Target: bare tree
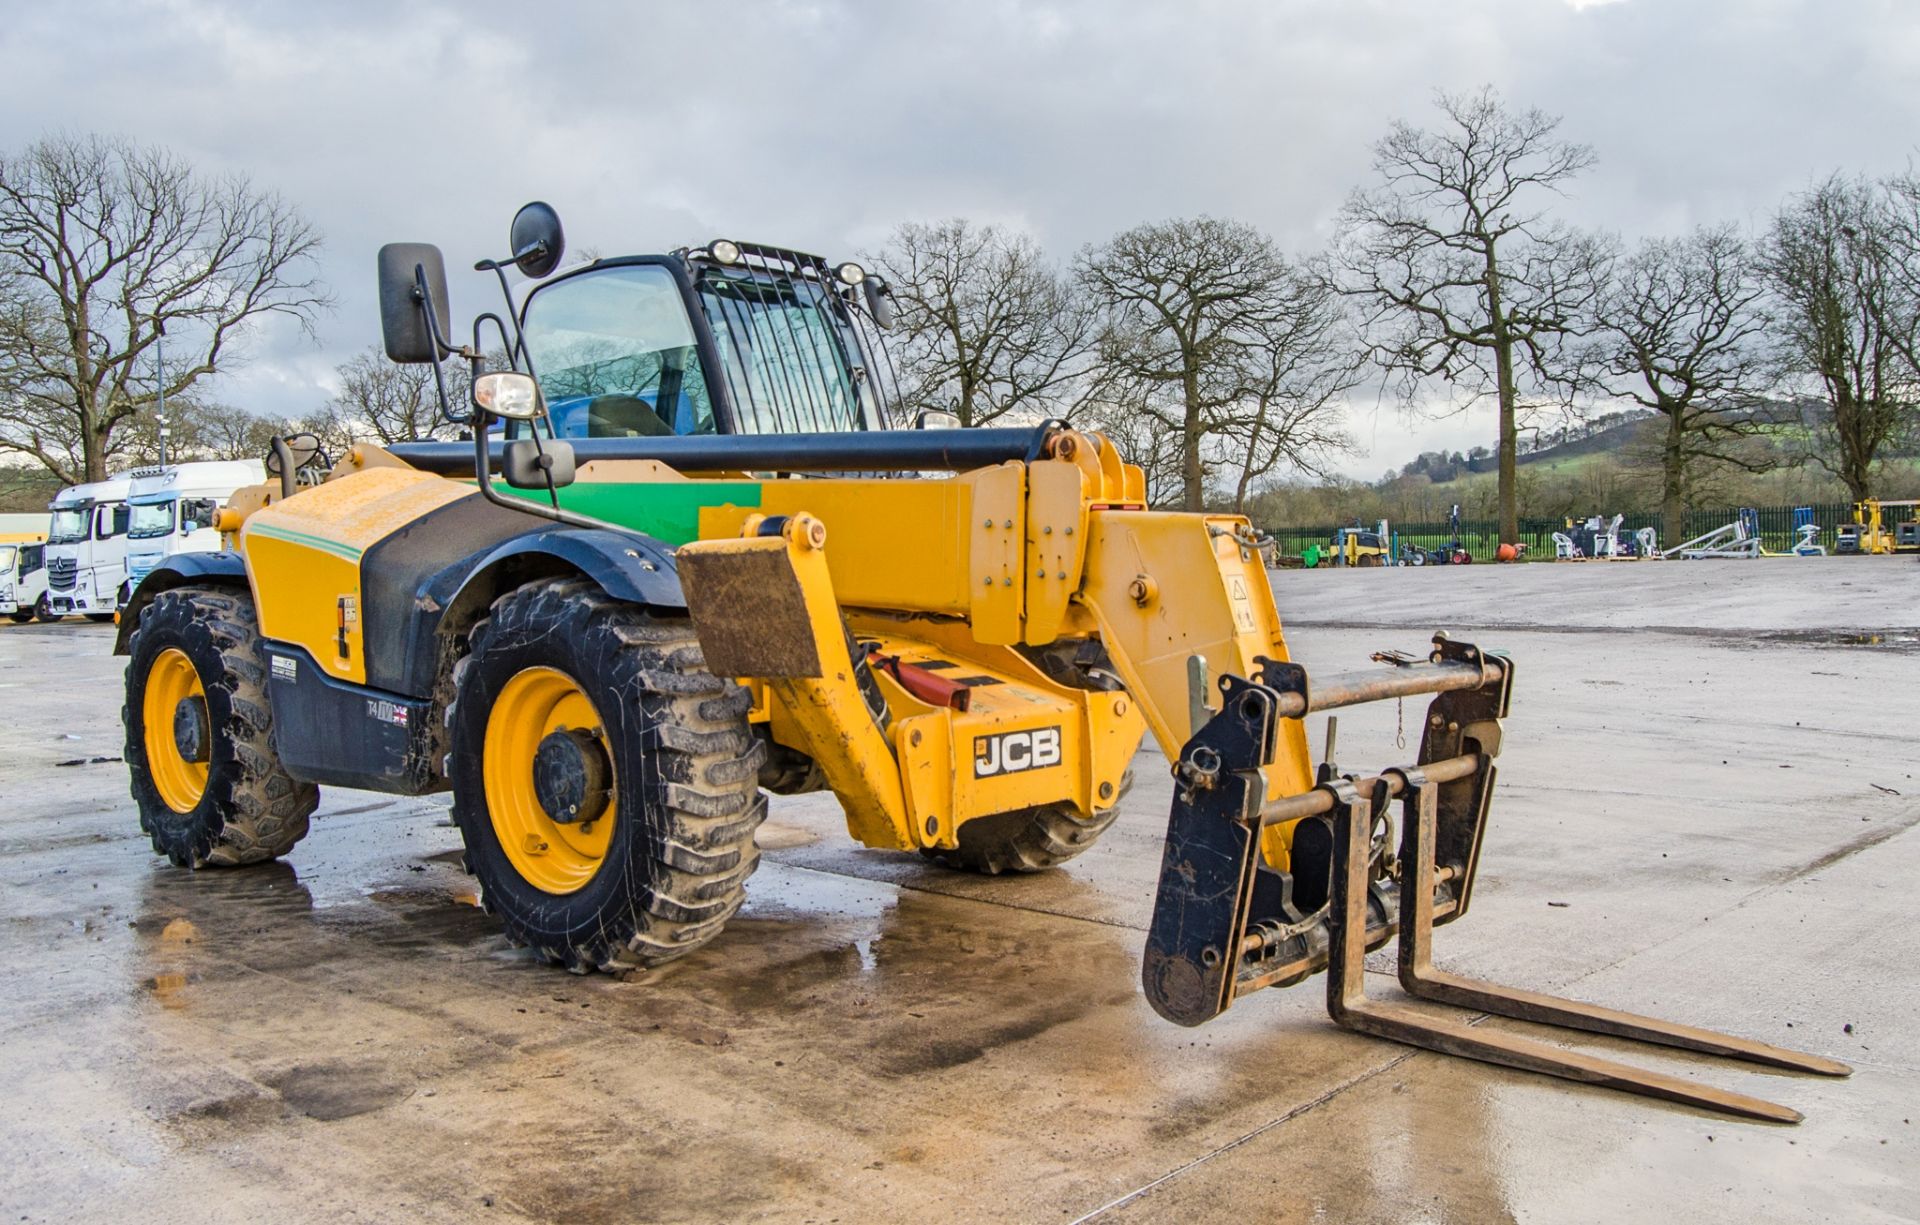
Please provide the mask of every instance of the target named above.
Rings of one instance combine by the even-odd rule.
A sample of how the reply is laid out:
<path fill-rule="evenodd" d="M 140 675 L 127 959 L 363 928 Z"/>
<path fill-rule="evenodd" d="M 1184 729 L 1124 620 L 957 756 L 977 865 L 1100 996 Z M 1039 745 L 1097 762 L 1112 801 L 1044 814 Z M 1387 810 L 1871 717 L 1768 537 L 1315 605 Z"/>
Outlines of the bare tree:
<path fill-rule="evenodd" d="M 1077 273 L 1089 296 L 1108 313 L 1098 349 L 1112 410 L 1140 415 L 1170 439 L 1167 445 L 1177 456 L 1181 505 L 1190 510 L 1204 509 L 1208 474 L 1230 466 L 1234 471 L 1240 505 L 1253 479 L 1285 461 L 1309 468 L 1344 442 L 1338 393 L 1351 383 L 1352 364 L 1332 341 L 1334 308 L 1329 287 L 1288 261 L 1265 235 L 1242 223 L 1204 217 L 1139 226 L 1081 254 Z"/>
<path fill-rule="evenodd" d="M 1898 217 L 1881 185 L 1836 174 L 1785 204 L 1774 219 L 1765 247 L 1766 267 L 1777 302 L 1782 357 L 1788 371 L 1817 386 L 1825 405 L 1820 419 L 1811 423 L 1823 443 L 1812 457 L 1841 480 L 1855 500 L 1870 496 L 1880 449 L 1912 427 L 1919 391 L 1913 359 L 1920 304 L 1912 274 L 1901 267 Z"/>
<path fill-rule="evenodd" d="M 169 400 L 234 362 L 237 344 L 253 325 L 275 315 L 307 325 L 329 301 L 311 271 L 319 234 L 295 208 L 239 178 L 206 179 L 170 153 L 97 137 L 44 139 L 17 155 L 0 157 L 0 393 L 7 400 L 0 421 L 0 449 L 30 456 L 64 481 L 101 480 L 119 449 L 124 424 L 155 401 L 162 380 Z M 153 350 L 163 333 L 168 366 L 159 374 Z"/>
<path fill-rule="evenodd" d="M 443 418 L 432 365 L 422 364 L 403 365 L 387 360 L 379 345 L 360 352 L 336 369 L 342 385 L 330 404 L 334 414 L 349 422 L 363 423 L 372 438 L 383 444 L 454 437 L 454 427 Z M 443 367 L 450 401 L 458 411 L 465 408 L 465 363 L 455 362 Z"/>
<path fill-rule="evenodd" d="M 1398 121 L 1374 148 L 1375 185 L 1352 192 L 1342 209 L 1333 265 L 1344 289 L 1366 305 L 1363 323 L 1375 362 L 1395 381 L 1410 408 L 1439 379 L 1466 398 L 1449 410 L 1460 411 L 1491 395 L 1499 414 L 1498 473 L 1500 534 L 1506 542 L 1517 538 L 1516 462 L 1518 429 L 1524 399 L 1564 402 L 1576 384 L 1564 344 L 1596 297 L 1609 244 L 1548 218 L 1545 203 L 1596 160 L 1590 148 L 1558 137 L 1559 119 L 1535 109 L 1515 112 L 1488 87 L 1472 94 L 1440 94 L 1436 100 L 1444 121 L 1431 131 Z"/>
<path fill-rule="evenodd" d="M 976 226 L 962 218 L 932 225 L 912 223 L 901 225 L 872 262 L 894 288 L 903 401 L 909 413 L 932 408 L 954 412 L 966 426 L 980 425 L 1013 412 L 1070 417 L 1089 393 L 1096 325 L 1072 281 L 1053 268 L 1034 239 L 992 225 Z"/>
<path fill-rule="evenodd" d="M 1704 471 L 1724 465 L 1755 472 L 1771 465 L 1771 454 L 1746 444 L 1767 426 L 1753 411 L 1769 385 L 1769 361 L 1762 342 L 1770 322 L 1763 306 L 1767 288 L 1755 257 L 1735 227 L 1700 228 L 1684 238 L 1647 239 L 1620 264 L 1600 302 L 1594 329 L 1595 380 L 1606 393 L 1653 410 L 1663 417 L 1656 445 L 1661 475 L 1661 510 L 1667 532 L 1681 531 Z"/>

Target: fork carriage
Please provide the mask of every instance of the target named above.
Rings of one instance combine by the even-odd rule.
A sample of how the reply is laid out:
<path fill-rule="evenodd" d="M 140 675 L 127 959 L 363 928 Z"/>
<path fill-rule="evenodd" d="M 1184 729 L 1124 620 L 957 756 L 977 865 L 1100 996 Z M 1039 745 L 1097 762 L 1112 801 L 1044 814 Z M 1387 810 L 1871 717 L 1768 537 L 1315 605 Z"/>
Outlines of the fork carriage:
<path fill-rule="evenodd" d="M 1239 999 L 1265 987 L 1293 985 L 1325 969 L 1328 1013 L 1343 1027 L 1423 1048 L 1768 1121 L 1798 1122 L 1799 1112 L 1767 1101 L 1366 998 L 1364 956 L 1397 936 L 1401 987 L 1416 997 L 1481 1012 L 1827 1076 L 1850 1074 L 1840 1062 L 1710 1031 L 1447 974 L 1430 961 L 1433 928 L 1463 916 L 1471 899 L 1514 674 L 1512 660 L 1438 634 L 1428 662 L 1403 664 L 1390 673 L 1351 674 L 1315 684 L 1300 665 L 1266 660 L 1253 678 L 1221 677 L 1221 708 L 1186 743 L 1174 768 L 1176 791 L 1143 966 L 1144 992 L 1160 1016 L 1189 1027 L 1214 1019 Z M 1261 773 L 1272 760 L 1280 722 L 1368 701 L 1432 694 L 1416 762 L 1362 777 L 1322 763 L 1313 790 L 1271 801 Z M 1268 866 L 1261 835 L 1278 827 L 1291 830 L 1286 870 Z M 1398 846 L 1389 831 L 1398 801 Z"/>

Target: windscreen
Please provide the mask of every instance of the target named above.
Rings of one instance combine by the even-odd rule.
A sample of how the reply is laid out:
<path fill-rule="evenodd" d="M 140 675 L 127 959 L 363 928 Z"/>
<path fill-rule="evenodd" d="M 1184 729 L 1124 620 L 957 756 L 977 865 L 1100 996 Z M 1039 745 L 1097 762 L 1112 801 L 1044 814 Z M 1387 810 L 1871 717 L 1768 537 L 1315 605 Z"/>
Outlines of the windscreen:
<path fill-rule="evenodd" d="M 670 271 L 657 265 L 625 265 L 574 275 L 541 288 L 528 302 L 523 334 L 558 435 L 565 437 L 621 437 L 715 433 L 713 410 L 685 304 Z"/>
<path fill-rule="evenodd" d="M 56 509 L 53 513 L 49 536 L 49 543 L 69 543 L 86 539 L 91 515 L 89 505 Z"/>
<path fill-rule="evenodd" d="M 0 574 L 11 575 L 14 570 L 17 554 L 17 547 L 9 545 L 0 545 Z"/>
<path fill-rule="evenodd" d="M 172 530 L 175 502 L 171 500 L 165 502 L 146 504 L 136 504 L 132 506 L 128 534 L 132 538 L 146 538 L 164 535 Z"/>
<path fill-rule="evenodd" d="M 725 380 L 745 433 L 842 432 L 864 428 L 858 392 L 836 312 L 820 282 L 752 271 L 743 267 L 706 267 L 700 272 L 699 298 L 721 355 Z"/>

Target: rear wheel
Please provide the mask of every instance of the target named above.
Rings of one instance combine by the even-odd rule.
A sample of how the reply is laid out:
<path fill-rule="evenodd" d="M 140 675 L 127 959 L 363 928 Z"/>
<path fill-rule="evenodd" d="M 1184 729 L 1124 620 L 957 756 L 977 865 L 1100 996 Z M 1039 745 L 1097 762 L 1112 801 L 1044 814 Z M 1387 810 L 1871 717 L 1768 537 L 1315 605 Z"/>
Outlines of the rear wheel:
<path fill-rule="evenodd" d="M 269 740 L 272 722 L 253 603 L 244 592 L 185 586 L 160 593 L 142 613 L 130 643 L 123 717 L 132 794 L 155 850 L 180 867 L 231 866 L 271 859 L 287 852 L 304 836 L 318 800 L 318 787 L 294 779 L 282 768 Z"/>
<path fill-rule="evenodd" d="M 743 902 L 745 881 L 758 864 L 753 835 L 766 810 L 756 782 L 764 748 L 748 729 L 749 692 L 707 671 L 691 624 L 684 618 L 661 617 L 612 599 L 586 579 L 552 579 L 527 584 L 501 597 L 470 636 L 470 653 L 457 664 L 451 710 L 453 808 L 484 903 L 502 922 L 510 939 L 578 972 L 648 967 L 686 954 L 714 937 Z"/>

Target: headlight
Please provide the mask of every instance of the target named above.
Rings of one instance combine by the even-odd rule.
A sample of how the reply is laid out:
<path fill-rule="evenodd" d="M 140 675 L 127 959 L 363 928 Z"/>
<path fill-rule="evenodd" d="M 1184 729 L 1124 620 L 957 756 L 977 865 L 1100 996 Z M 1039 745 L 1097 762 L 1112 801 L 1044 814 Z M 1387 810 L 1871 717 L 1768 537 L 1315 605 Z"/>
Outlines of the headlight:
<path fill-rule="evenodd" d="M 473 384 L 473 399 L 480 408 L 497 417 L 520 420 L 528 420 L 538 416 L 540 412 L 538 391 L 534 380 L 526 374 L 514 372 L 496 372 L 480 376 Z"/>
<path fill-rule="evenodd" d="M 713 259 L 722 264 L 730 265 L 740 263 L 742 256 L 741 250 L 737 244 L 728 240 L 717 240 L 708 245 L 708 253 Z"/>
<path fill-rule="evenodd" d="M 834 276 L 843 284 L 850 287 L 858 286 L 867 277 L 864 269 L 856 263 L 846 261 L 834 269 Z"/>

